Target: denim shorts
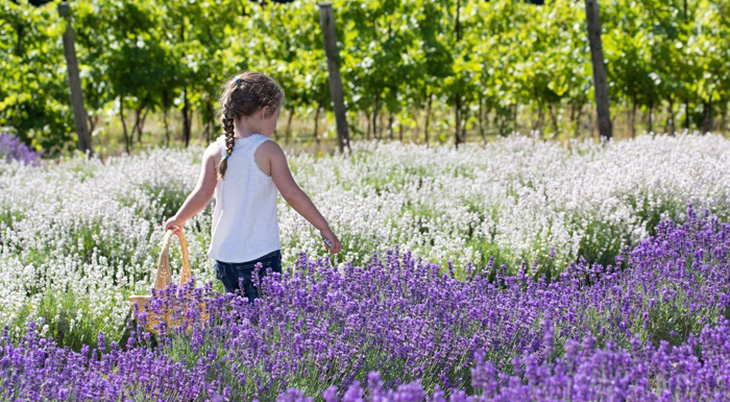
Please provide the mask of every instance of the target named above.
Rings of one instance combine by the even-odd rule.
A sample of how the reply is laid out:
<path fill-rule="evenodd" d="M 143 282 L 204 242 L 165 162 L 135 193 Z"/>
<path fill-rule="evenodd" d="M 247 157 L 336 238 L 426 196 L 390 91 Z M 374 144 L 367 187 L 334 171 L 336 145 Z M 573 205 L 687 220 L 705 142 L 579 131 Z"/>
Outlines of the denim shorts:
<path fill-rule="evenodd" d="M 282 255 L 280 250 L 276 250 L 259 258 L 246 262 L 232 263 L 215 260 L 214 264 L 214 268 L 217 279 L 221 281 L 228 293 L 234 293 L 241 290 L 240 284 L 243 288 L 243 294 L 248 298 L 249 302 L 253 302 L 255 298 L 260 297 L 260 292 L 254 285 L 252 279 L 252 274 L 257 262 L 262 262 L 262 269 L 258 272 L 259 279 L 266 275 L 266 269 L 269 268 L 274 272 L 282 273 L 282 269 L 281 265 Z"/>

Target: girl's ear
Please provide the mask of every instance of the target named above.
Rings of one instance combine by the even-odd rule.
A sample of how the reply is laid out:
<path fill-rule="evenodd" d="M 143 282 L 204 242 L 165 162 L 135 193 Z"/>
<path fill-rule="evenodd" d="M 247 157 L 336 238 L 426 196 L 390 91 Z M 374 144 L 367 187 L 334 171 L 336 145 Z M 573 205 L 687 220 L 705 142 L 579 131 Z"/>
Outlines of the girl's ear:
<path fill-rule="evenodd" d="M 270 109 L 269 106 L 263 106 L 260 110 L 260 116 L 259 116 L 261 120 L 265 120 L 267 117 Z"/>

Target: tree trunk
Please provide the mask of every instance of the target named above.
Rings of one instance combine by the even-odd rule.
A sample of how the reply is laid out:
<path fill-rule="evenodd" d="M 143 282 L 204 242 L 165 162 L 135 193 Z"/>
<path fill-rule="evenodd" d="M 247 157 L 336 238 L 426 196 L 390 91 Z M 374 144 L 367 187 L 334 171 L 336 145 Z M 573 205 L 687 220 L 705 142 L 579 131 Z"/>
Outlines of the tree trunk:
<path fill-rule="evenodd" d="M 146 120 L 147 115 L 148 116 L 150 109 L 150 107 L 146 107 L 141 119 L 141 120 L 138 126 L 139 133 L 140 137 L 142 132 L 143 131 Z"/>
<path fill-rule="evenodd" d="M 191 120 L 189 114 L 189 102 L 187 94 L 187 88 L 183 87 L 184 106 L 182 110 L 183 122 L 183 136 L 185 144 L 186 149 L 189 145 L 191 134 Z"/>
<path fill-rule="evenodd" d="M 333 113 L 335 118 L 338 147 L 340 153 L 344 153 L 346 147 L 350 152 L 350 146 L 349 127 L 347 121 L 347 112 L 345 107 L 344 94 L 340 70 L 335 25 L 334 11 L 330 2 L 323 2 L 319 4 L 320 25 L 323 33 L 323 41 L 327 62 L 327 67 L 329 74 L 329 82 L 330 96 L 333 108 Z"/>
<path fill-rule="evenodd" d="M 131 130 L 133 138 L 135 133 L 137 133 L 137 143 L 141 145 L 141 133 L 138 129 L 138 127 L 140 123 L 141 117 L 141 113 L 144 108 L 144 106 L 140 106 L 134 110 L 134 121 L 133 126 Z"/>
<path fill-rule="evenodd" d="M 559 130 L 557 118 L 557 108 L 554 104 L 550 103 L 549 104 L 549 108 L 551 119 L 553 123 L 554 133 L 552 137 L 554 138 L 559 134 Z"/>
<path fill-rule="evenodd" d="M 460 142 L 462 143 L 466 143 L 467 141 L 467 134 L 466 130 L 469 114 L 469 109 L 467 108 L 462 108 L 461 117 L 462 122 L 461 123 L 462 126 L 461 131 Z"/>
<path fill-rule="evenodd" d="M 379 107 L 379 93 L 377 93 L 375 99 L 374 103 L 373 120 L 373 137 L 376 139 L 380 139 L 380 137 L 378 131 L 378 127 L 377 123 Z"/>
<path fill-rule="evenodd" d="M 432 100 L 433 94 L 429 93 L 428 97 L 427 110 L 425 119 L 424 136 L 424 140 L 427 147 L 428 147 L 429 143 L 429 126 L 430 118 L 432 107 Z"/>
<path fill-rule="evenodd" d="M 537 115 L 537 129 L 542 133 L 544 132 L 543 127 L 545 124 L 545 107 L 544 107 L 541 102 L 540 107 L 540 111 Z"/>
<path fill-rule="evenodd" d="M 87 123 L 88 115 L 85 108 L 83 98 L 83 93 L 75 47 L 74 33 L 69 3 L 67 2 L 59 2 L 57 8 L 60 16 L 65 22 L 65 29 L 62 35 L 63 48 L 66 61 L 67 73 L 71 104 L 75 129 L 77 136 L 77 145 L 78 149 L 85 153 L 88 152 L 89 156 L 93 156 L 93 150 L 91 142 L 91 134 L 88 128 Z M 18 41 L 20 49 L 21 33 L 22 30 L 18 30 Z"/>
<path fill-rule="evenodd" d="M 148 111 L 149 113 L 149 108 L 143 107 L 145 106 L 141 106 L 135 110 L 135 122 L 133 126 L 132 133 L 133 134 L 137 131 L 137 140 L 138 144 L 141 144 L 141 138 L 143 130 L 144 121 L 146 118 Z"/>
<path fill-rule="evenodd" d="M 319 119 L 320 111 L 322 108 L 323 104 L 323 100 L 320 100 L 316 111 L 315 118 L 314 134 L 315 140 L 318 145 L 320 144 L 320 140 L 318 132 L 319 130 Z"/>
<path fill-rule="evenodd" d="M 596 0 L 585 0 L 585 5 L 587 25 L 594 83 L 594 95 L 596 103 L 597 117 L 600 136 L 609 140 L 612 136 L 612 126 L 610 113 L 608 87 L 607 82 L 602 45 L 601 34 L 601 28 L 598 4 Z"/>
<path fill-rule="evenodd" d="M 575 120 L 575 106 L 572 102 L 569 104 L 570 110 L 570 123 L 573 124 Z"/>
<path fill-rule="evenodd" d="M 366 140 L 370 141 L 371 137 L 371 116 L 370 112 L 366 111 L 365 111 L 367 123 L 366 128 Z"/>
<path fill-rule="evenodd" d="M 461 114 L 460 116 L 461 108 L 461 101 L 460 96 L 457 92 L 455 99 L 455 104 L 454 113 L 455 111 L 454 140 L 455 148 L 457 149 L 460 142 L 460 137 L 459 132 L 460 134 Z"/>
<path fill-rule="evenodd" d="M 674 136 L 675 134 L 675 115 L 673 106 L 674 102 L 674 97 L 670 95 L 669 99 L 668 110 L 670 116 L 669 117 L 666 125 L 665 130 L 669 131 L 669 135 Z"/>
<path fill-rule="evenodd" d="M 204 133 L 205 138 L 210 142 L 214 140 L 212 132 L 212 128 L 214 123 L 213 121 L 214 115 L 213 117 L 212 103 L 211 98 L 209 95 L 206 101 L 206 115 L 207 119 L 206 126 Z"/>
<path fill-rule="evenodd" d="M 707 101 L 703 101 L 703 134 L 705 134 L 712 131 L 712 100 L 711 98 Z"/>
<path fill-rule="evenodd" d="M 125 144 L 126 153 L 131 154 L 131 144 L 132 140 L 129 135 L 126 124 L 123 112 L 123 97 L 119 96 L 120 109 L 119 107 L 120 114 L 120 118 L 122 125 L 123 129 L 123 133 Z"/>
<path fill-rule="evenodd" d="M 577 105 L 577 115 L 575 119 L 575 125 L 573 138 L 578 138 L 579 136 L 580 129 L 581 125 L 581 121 L 583 105 Z"/>
<path fill-rule="evenodd" d="M 632 96 L 632 109 L 630 123 L 630 128 L 631 138 L 635 138 L 636 132 L 636 121 L 637 99 L 637 95 L 635 91 Z"/>

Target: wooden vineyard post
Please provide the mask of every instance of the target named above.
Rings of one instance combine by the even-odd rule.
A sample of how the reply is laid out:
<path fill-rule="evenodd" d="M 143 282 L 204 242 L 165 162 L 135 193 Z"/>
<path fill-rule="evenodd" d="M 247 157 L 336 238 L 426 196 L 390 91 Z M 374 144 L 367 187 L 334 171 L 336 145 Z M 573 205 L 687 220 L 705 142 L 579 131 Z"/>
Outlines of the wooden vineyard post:
<path fill-rule="evenodd" d="M 344 100 L 344 94 L 339 65 L 333 11 L 331 2 L 323 2 L 319 3 L 320 23 L 322 29 L 324 46 L 326 54 L 328 67 L 331 96 L 333 103 L 336 122 L 339 151 L 342 153 L 345 147 L 350 151 L 349 135 Z"/>
<path fill-rule="evenodd" d="M 66 20 L 66 29 L 63 35 L 63 44 L 67 67 L 75 127 L 78 139 L 78 148 L 86 153 L 87 149 L 91 155 L 93 151 L 91 144 L 91 137 L 88 129 L 86 112 L 83 102 L 83 94 L 81 88 L 81 84 L 78 65 L 76 56 L 74 38 L 74 33 L 71 22 L 69 4 L 65 0 L 58 3 L 58 10 L 60 17 Z"/>
<path fill-rule="evenodd" d="M 596 106 L 599 134 L 603 139 L 610 139 L 612 136 L 612 128 L 610 116 L 608 90 L 601 38 L 601 30 L 598 5 L 597 0 L 585 0 L 586 17 L 588 33 L 594 83 L 594 94 Z"/>

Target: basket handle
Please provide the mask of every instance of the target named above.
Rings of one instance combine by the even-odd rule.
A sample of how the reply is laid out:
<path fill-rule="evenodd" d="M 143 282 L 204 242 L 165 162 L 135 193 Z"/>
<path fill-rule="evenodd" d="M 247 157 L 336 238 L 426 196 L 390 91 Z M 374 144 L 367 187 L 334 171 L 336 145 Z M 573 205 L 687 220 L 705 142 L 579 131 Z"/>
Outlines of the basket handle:
<path fill-rule="evenodd" d="M 157 274 L 155 282 L 155 289 L 159 290 L 164 288 L 171 283 L 171 274 L 169 260 L 169 248 L 172 236 L 175 232 L 174 229 L 169 229 L 165 234 L 161 250 L 158 261 Z M 189 282 L 191 275 L 189 261 L 187 244 L 182 229 L 177 234 L 180 241 L 183 261 L 182 271 L 180 285 L 181 286 L 188 282 Z"/>

